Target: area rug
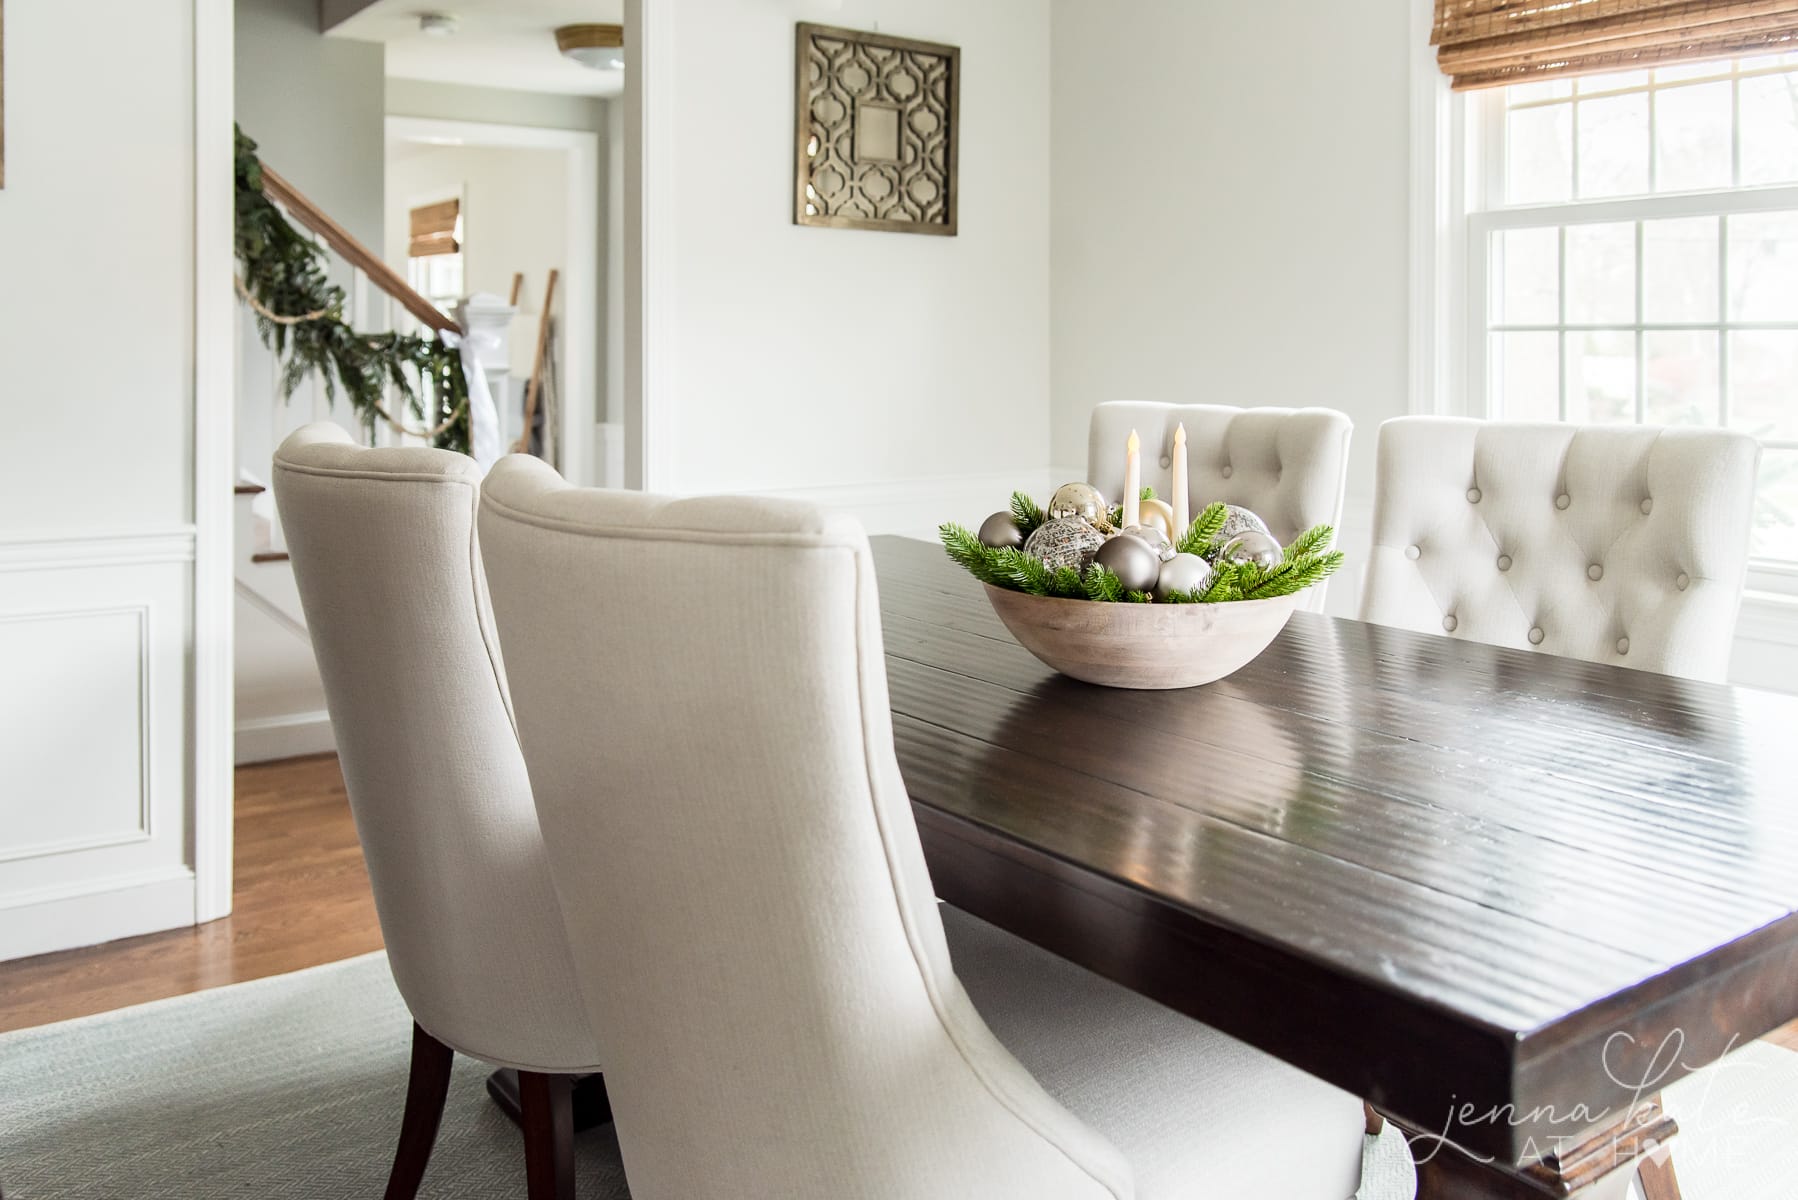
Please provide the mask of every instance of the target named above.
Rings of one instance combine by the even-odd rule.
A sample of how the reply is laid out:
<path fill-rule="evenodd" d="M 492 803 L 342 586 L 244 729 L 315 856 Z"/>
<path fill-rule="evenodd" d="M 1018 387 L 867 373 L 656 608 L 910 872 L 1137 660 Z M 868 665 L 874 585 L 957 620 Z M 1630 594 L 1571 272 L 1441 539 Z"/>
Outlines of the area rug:
<path fill-rule="evenodd" d="M 345 962 L 0 1036 L 0 1193 L 8 1200 L 131 1200 L 162 1196 L 182 1200 L 370 1198 L 382 1195 L 403 1108 L 412 1026 L 380 952 Z M 485 1096 L 486 1065 L 458 1056 L 440 1135 L 420 1196 L 441 1200 L 521 1196 L 526 1192 L 520 1133 Z M 577 1135 L 577 1177 L 580 1200 L 629 1200 L 617 1144 L 610 1125 Z"/>
<path fill-rule="evenodd" d="M 379 1197 L 384 1187 L 405 1092 L 411 1024 L 380 952 L 337 964 L 0 1036 L 0 1194 L 7 1200 L 135 1200 L 147 1196 L 196 1200 Z M 1667 1105 L 1683 1129 L 1673 1146 L 1686 1200 L 1791 1200 L 1798 1195 L 1798 1052 L 1755 1043 L 1667 1092 Z M 485 1065 L 459 1057 L 437 1147 L 420 1196 L 437 1200 L 524 1195 L 522 1148 L 518 1132 L 484 1095 Z M 607 1125 L 576 1136 L 578 1193 L 581 1200 L 629 1200 L 615 1136 Z"/>

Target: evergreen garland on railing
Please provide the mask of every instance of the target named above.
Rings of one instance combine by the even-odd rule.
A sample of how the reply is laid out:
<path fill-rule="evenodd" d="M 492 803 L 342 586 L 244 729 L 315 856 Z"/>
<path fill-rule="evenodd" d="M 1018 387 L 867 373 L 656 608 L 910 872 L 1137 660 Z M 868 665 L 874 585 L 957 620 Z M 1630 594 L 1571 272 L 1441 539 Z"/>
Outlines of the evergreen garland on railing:
<path fill-rule="evenodd" d="M 334 403 L 340 385 L 371 439 L 378 420 L 395 420 L 380 404 L 384 387 L 391 383 L 420 427 L 406 431 L 428 437 L 434 446 L 466 453 L 471 449 L 468 392 L 459 352 L 431 335 L 357 333 L 342 318 L 345 302 L 344 289 L 330 282 L 321 263 L 322 251 L 291 224 L 265 194 L 255 143 L 239 129 L 236 134 L 235 251 L 241 272 L 239 287 L 255 312 L 260 339 L 282 362 L 282 398 L 288 400 L 308 374 L 319 374 L 328 400 Z"/>

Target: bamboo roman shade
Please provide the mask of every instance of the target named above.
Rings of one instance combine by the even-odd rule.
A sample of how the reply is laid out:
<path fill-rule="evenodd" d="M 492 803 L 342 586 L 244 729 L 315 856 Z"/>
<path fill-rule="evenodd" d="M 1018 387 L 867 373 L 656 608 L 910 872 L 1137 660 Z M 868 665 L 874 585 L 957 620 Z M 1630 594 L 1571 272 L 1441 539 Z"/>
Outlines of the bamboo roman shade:
<path fill-rule="evenodd" d="M 1560 76 L 1628 70 L 1690 61 L 1782 52 L 1798 48 L 1798 0 L 1436 0 L 1432 42 L 1437 48 L 1439 66 L 1458 90 L 1490 87 Z"/>
<path fill-rule="evenodd" d="M 409 257 L 419 257 L 457 253 L 460 248 L 456 235 L 460 204 L 459 200 L 453 199 L 410 209 L 410 226 Z"/>

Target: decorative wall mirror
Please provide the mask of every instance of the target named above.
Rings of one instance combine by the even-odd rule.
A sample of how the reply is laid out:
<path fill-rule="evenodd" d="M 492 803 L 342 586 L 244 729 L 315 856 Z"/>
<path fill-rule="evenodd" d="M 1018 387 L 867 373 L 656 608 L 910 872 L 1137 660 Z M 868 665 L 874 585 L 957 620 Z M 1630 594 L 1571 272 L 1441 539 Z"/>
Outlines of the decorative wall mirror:
<path fill-rule="evenodd" d="M 960 52 L 958 47 L 803 23 L 797 26 L 795 224 L 947 235 L 957 233 Z"/>

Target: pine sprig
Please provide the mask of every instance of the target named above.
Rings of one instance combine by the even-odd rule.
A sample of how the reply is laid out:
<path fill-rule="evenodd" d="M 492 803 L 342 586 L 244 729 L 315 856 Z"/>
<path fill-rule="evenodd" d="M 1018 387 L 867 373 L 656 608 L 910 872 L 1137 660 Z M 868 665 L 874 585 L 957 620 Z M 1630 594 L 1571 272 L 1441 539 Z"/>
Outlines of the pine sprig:
<path fill-rule="evenodd" d="M 1301 533 L 1283 550 L 1283 557 L 1288 561 L 1326 551 L 1333 539 L 1333 528 L 1326 524 L 1319 524 Z"/>
<path fill-rule="evenodd" d="M 1065 566 L 1054 569 L 1049 581 L 1049 594 L 1057 597 L 1075 599 L 1087 599 L 1086 588 L 1080 571 L 1072 567 Z"/>
<path fill-rule="evenodd" d="M 1009 506 L 1014 522 L 1022 535 L 1026 537 L 1042 524 L 1046 518 L 1045 513 L 1030 496 L 1022 492 L 1013 492 Z"/>
<path fill-rule="evenodd" d="M 1124 600 L 1124 590 L 1120 579 L 1111 569 L 1096 563 L 1087 569 L 1084 578 L 1084 589 L 1088 600 L 1104 602 L 1118 602 Z"/>
<path fill-rule="evenodd" d="M 1179 552 L 1207 556 L 1217 536 L 1221 532 L 1228 515 L 1226 505 L 1221 502 L 1214 502 L 1201 511 L 1178 541 L 1176 548 Z"/>
<path fill-rule="evenodd" d="M 1253 582 L 1239 587 L 1243 599 L 1266 599 L 1293 594 L 1320 582 L 1335 572 L 1346 558 L 1342 551 L 1330 551 L 1322 554 L 1313 553 L 1295 557 L 1266 572 Z"/>
<path fill-rule="evenodd" d="M 939 535 L 949 556 L 979 581 L 998 586 L 1009 586 L 1009 577 L 1002 574 L 998 567 L 996 550 L 981 543 L 976 535 L 964 527 L 953 523 L 946 523 L 939 527 Z"/>

